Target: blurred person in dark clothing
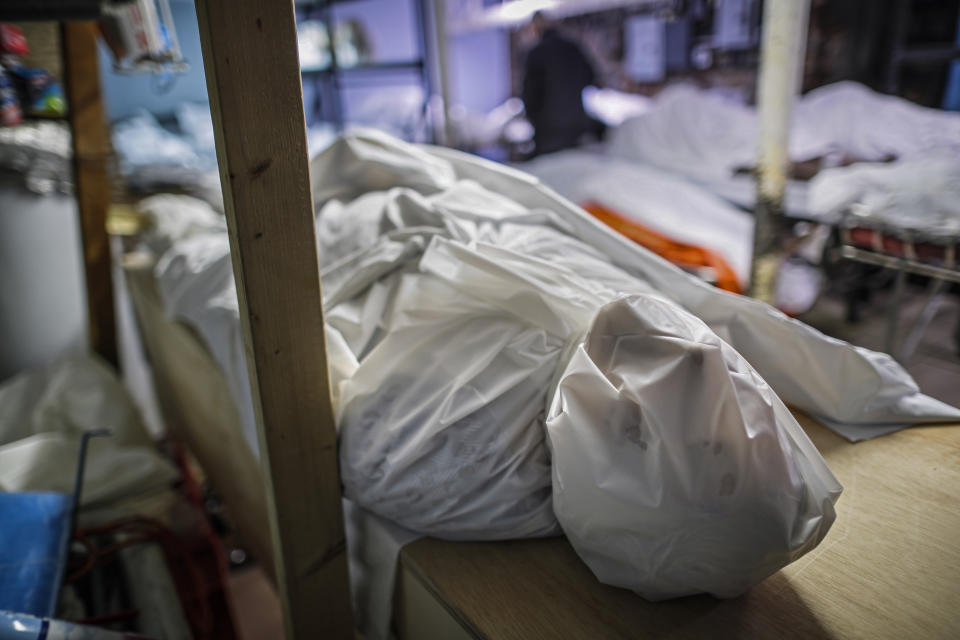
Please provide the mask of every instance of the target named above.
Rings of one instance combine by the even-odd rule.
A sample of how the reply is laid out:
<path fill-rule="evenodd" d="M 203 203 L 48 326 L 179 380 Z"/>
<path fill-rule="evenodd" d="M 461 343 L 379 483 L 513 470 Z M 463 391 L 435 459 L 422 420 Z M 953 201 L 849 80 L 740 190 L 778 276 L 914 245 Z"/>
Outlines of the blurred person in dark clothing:
<path fill-rule="evenodd" d="M 532 18 L 532 26 L 539 41 L 527 54 L 522 96 L 527 117 L 534 128 L 535 156 L 576 146 L 586 134 L 601 134 L 602 125 L 588 116 L 583 108 L 582 89 L 595 83 L 594 69 L 579 46 L 562 35 L 541 12 L 537 12 Z"/>

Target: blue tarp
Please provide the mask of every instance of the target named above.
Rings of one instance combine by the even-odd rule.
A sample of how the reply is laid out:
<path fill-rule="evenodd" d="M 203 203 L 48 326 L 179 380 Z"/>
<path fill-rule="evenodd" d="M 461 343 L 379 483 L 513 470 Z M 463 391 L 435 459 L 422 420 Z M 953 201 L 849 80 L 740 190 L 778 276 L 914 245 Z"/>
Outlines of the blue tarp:
<path fill-rule="evenodd" d="M 66 559 L 66 547 L 70 524 L 71 494 L 39 493 L 0 493 L 0 609 L 41 616 L 54 615 Z"/>

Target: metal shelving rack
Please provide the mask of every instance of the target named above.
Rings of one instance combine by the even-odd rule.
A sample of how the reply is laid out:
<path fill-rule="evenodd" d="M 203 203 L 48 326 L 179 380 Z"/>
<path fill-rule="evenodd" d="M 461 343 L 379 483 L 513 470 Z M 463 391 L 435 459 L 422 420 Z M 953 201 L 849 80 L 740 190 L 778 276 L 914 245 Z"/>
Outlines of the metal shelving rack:
<path fill-rule="evenodd" d="M 427 104 L 434 89 L 428 62 L 431 52 L 430 43 L 425 31 L 426 5 L 427 0 L 409 0 L 414 16 L 413 22 L 420 55 L 411 59 L 367 63 L 350 67 L 343 67 L 338 64 L 333 38 L 334 29 L 333 10 L 335 6 L 358 1 L 354 0 L 321 0 L 313 2 L 296 2 L 298 22 L 315 19 L 323 23 L 330 37 L 329 41 L 330 65 L 322 67 L 301 67 L 301 74 L 304 85 L 311 83 L 315 90 L 314 104 L 307 106 L 307 120 L 308 126 L 319 119 L 331 121 L 339 133 L 344 130 L 346 119 L 343 92 L 348 86 L 343 82 L 349 78 L 367 78 L 393 76 L 394 81 L 398 73 L 415 72 L 423 89 L 424 100 L 421 112 L 426 113 Z M 432 142 L 436 137 L 436 132 L 431 131 Z"/>
<path fill-rule="evenodd" d="M 913 10 L 913 0 L 897 0 L 891 14 L 893 30 L 890 56 L 886 70 L 885 89 L 887 93 L 896 95 L 900 88 L 901 73 L 906 66 L 921 67 L 935 65 L 960 59 L 960 42 L 946 42 L 934 44 L 908 45 L 907 41 Z"/>

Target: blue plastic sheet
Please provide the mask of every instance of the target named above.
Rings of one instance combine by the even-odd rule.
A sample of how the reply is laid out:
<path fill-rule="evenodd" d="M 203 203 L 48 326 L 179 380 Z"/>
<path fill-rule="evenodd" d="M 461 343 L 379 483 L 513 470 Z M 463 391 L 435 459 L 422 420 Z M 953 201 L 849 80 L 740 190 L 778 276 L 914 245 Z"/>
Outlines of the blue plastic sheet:
<path fill-rule="evenodd" d="M 0 609 L 39 616 L 53 616 L 55 610 L 66 560 L 66 547 L 70 524 L 71 495 L 56 493 L 0 493 Z"/>

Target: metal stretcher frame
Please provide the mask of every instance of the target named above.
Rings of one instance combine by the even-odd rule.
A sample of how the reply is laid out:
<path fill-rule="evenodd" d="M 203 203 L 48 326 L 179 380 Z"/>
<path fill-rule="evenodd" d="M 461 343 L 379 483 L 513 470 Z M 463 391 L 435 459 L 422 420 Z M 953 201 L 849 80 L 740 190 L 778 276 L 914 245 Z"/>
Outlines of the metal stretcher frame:
<path fill-rule="evenodd" d="M 888 307 L 885 350 L 901 362 L 907 362 L 915 351 L 924 333 L 933 319 L 941 303 L 945 285 L 949 283 L 960 283 L 960 271 L 957 267 L 955 257 L 955 245 L 947 245 L 945 255 L 945 261 L 943 266 L 921 261 L 916 258 L 916 251 L 911 240 L 903 240 L 904 256 L 891 255 L 883 251 L 880 232 L 874 234 L 874 247 L 872 251 L 854 245 L 849 228 L 844 227 L 840 230 L 841 244 L 836 250 L 838 256 L 844 259 L 889 269 L 896 271 L 893 297 Z M 909 332 L 898 347 L 897 339 L 902 309 L 901 303 L 906 280 L 909 273 L 930 278 L 924 305 Z"/>

